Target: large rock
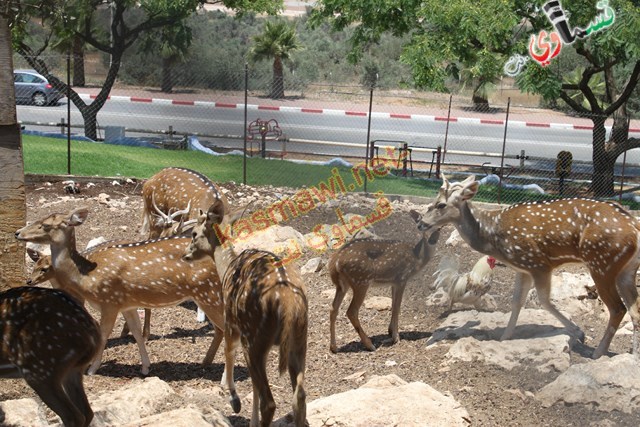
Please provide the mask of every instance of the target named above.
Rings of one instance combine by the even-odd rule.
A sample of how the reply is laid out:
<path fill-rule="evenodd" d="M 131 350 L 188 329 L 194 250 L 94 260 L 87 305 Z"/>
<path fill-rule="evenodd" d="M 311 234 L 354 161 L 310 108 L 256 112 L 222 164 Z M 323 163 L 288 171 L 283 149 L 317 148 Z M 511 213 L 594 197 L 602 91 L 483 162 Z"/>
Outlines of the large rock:
<path fill-rule="evenodd" d="M 48 425 L 46 419 L 43 404 L 31 398 L 22 398 L 24 399 L 9 400 L 0 402 L 0 425 L 4 426 L 21 427 L 38 427 Z"/>
<path fill-rule="evenodd" d="M 92 427 L 123 425 L 157 413 L 166 409 L 166 403 L 180 398 L 175 391 L 165 382 L 156 377 L 150 377 L 140 381 L 134 381 L 128 386 L 112 392 L 105 393 L 90 401 L 95 415 L 92 423 Z"/>
<path fill-rule="evenodd" d="M 398 426 L 409 427 L 426 426 L 468 426 L 468 413 L 455 399 L 439 392 L 428 385 L 421 382 L 407 383 L 395 375 L 382 377 L 374 377 L 360 388 L 315 400 L 307 404 L 307 419 L 310 427 L 333 426 L 367 427 Z M 286 417 L 275 422 L 274 427 L 289 426 Z"/>
<path fill-rule="evenodd" d="M 558 335 L 542 338 L 517 339 L 502 341 L 480 341 L 472 337 L 463 338 L 455 342 L 451 347 L 445 357 L 448 363 L 459 361 L 468 362 L 478 362 L 496 365 L 508 370 L 524 366 L 534 367 L 542 372 L 564 372 L 569 368 L 570 364 L 569 350 L 570 346 L 570 337 L 566 335 Z"/>
<path fill-rule="evenodd" d="M 144 418 L 131 423 L 124 424 L 122 427 L 213 427 L 231 427 L 230 423 L 225 417 L 218 413 L 208 414 L 204 414 L 200 409 L 191 406 L 174 410 Z"/>
<path fill-rule="evenodd" d="M 479 340 L 499 340 L 502 335 L 510 317 L 510 313 L 494 312 L 480 312 L 474 310 L 452 312 L 433 333 L 426 345 L 431 345 L 443 340 L 459 340 L 460 338 L 472 336 Z M 518 339 L 539 338 L 559 335 L 568 333 L 561 323 L 552 315 L 544 309 L 522 309 L 520 313 L 512 339 Z"/>
<path fill-rule="evenodd" d="M 432 345 L 445 340 L 455 340 L 446 355 L 447 363 L 459 361 L 469 362 L 473 361 L 494 364 L 509 370 L 521 366 L 535 367 L 542 372 L 555 371 L 562 372 L 569 368 L 570 358 L 569 351 L 574 342 L 574 337 L 570 336 L 557 319 L 544 310 L 523 309 L 520 314 L 513 338 L 505 341 L 499 341 L 511 313 L 492 312 L 464 311 L 453 312 L 435 331 L 426 345 Z"/>
<path fill-rule="evenodd" d="M 245 249 L 259 249 L 269 251 L 279 255 L 287 255 L 295 257 L 295 255 L 301 255 L 307 248 L 306 242 L 304 237 L 300 232 L 289 226 L 284 226 L 274 225 L 263 230 L 253 233 L 247 238 L 239 239 L 234 242 L 234 248 L 239 252 Z"/>
<path fill-rule="evenodd" d="M 572 366 L 554 381 L 544 387 L 537 393 L 536 398 L 542 402 L 543 406 L 547 407 L 559 402 L 563 402 L 568 405 L 581 404 L 590 406 L 594 409 L 607 412 L 615 410 L 630 413 L 640 410 L 640 360 L 631 354 L 622 354 L 611 358 L 605 357 L 582 364 Z"/>

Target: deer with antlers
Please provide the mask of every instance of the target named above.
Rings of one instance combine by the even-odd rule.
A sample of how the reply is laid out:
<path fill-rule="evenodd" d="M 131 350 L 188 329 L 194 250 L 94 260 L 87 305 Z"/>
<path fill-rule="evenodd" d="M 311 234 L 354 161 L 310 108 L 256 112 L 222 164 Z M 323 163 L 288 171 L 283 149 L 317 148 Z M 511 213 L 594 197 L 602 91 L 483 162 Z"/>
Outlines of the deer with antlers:
<path fill-rule="evenodd" d="M 500 210 L 489 210 L 472 206 L 471 199 L 476 195 L 479 185 L 472 175 L 461 182 L 450 183 L 443 175 L 443 183 L 435 200 L 428 208 L 422 220 L 427 227 L 439 227 L 450 222 L 456 227 L 461 236 L 473 249 L 497 259 L 515 270 L 516 276 L 511 315 L 501 340 L 509 339 L 513 334 L 520 311 L 531 288 L 535 287 L 541 305 L 558 319 L 571 333 L 584 340 L 584 335 L 578 326 L 565 317 L 550 301 L 552 271 L 563 264 L 580 262 L 585 265 L 594 281 L 599 295 L 609 311 L 609 321 L 603 337 L 592 355 L 595 359 L 606 353 L 617 329 L 628 309 L 634 328 L 633 353 L 640 356 L 640 301 L 635 283 L 635 276 L 640 263 L 640 223 L 617 203 L 579 198 L 516 204 Z"/>
<path fill-rule="evenodd" d="M 0 328 L 2 340 L 0 342 L 0 377 L 8 378 L 23 377 L 43 401 L 48 406 L 60 417 L 66 427 L 84 427 L 89 425 L 94 415 L 84 390 L 82 375 L 99 350 L 100 331 L 96 322 L 77 301 L 62 291 L 35 287 L 16 287 L 0 294 Z"/>
<path fill-rule="evenodd" d="M 142 188 L 143 208 L 141 233 L 147 234 L 150 239 L 178 234 L 196 222 L 199 210 L 205 211 L 217 200 L 221 200 L 228 213 L 229 207 L 227 199 L 218 186 L 207 177 L 199 172 L 187 168 L 169 167 L 161 170 L 146 181 Z"/>
<path fill-rule="evenodd" d="M 148 374 L 150 362 L 140 330 L 140 321 L 136 311 L 136 307 L 155 308 L 174 306 L 186 300 L 193 300 L 206 314 L 215 326 L 215 335 L 203 362 L 204 365 L 211 363 L 223 337 L 223 308 L 220 281 L 213 262 L 209 257 L 187 263 L 181 257 L 191 237 L 172 237 L 133 243 L 103 245 L 83 256 L 75 247 L 75 227 L 84 223 L 88 215 L 88 209 L 80 208 L 67 213 L 55 213 L 24 227 L 16 232 L 16 237 L 20 240 L 51 245 L 51 257 L 56 279 L 62 288 L 88 302 L 100 311 L 100 325 L 101 337 L 100 348 L 89 370 L 91 375 L 99 368 L 104 347 L 114 325 L 118 313 L 122 312 L 137 343 L 141 355 L 143 376 Z"/>
<path fill-rule="evenodd" d="M 394 343 L 399 341 L 398 323 L 403 293 L 409 279 L 422 270 L 432 257 L 439 237 L 439 230 L 429 229 L 422 224 L 420 214 L 412 209 L 410 213 L 422 234 L 422 238 L 414 245 L 394 240 L 380 240 L 366 239 L 354 240 L 344 245 L 331 256 L 328 265 L 329 273 L 336 290 L 330 313 L 330 349 L 333 353 L 337 352 L 335 329 L 335 323 L 340 306 L 348 290 L 353 290 L 353 296 L 347 311 L 347 316 L 358 334 L 364 347 L 373 352 L 375 347 L 361 325 L 359 319 L 359 311 L 371 284 L 384 284 L 391 287 L 392 305 L 392 313 L 388 331 Z"/>
<path fill-rule="evenodd" d="M 241 403 L 236 391 L 233 376 L 235 349 L 240 341 L 244 350 L 245 360 L 251 377 L 253 389 L 253 408 L 251 422 L 252 427 L 271 425 L 276 406 L 270 389 L 266 371 L 266 362 L 271 346 L 279 345 L 279 368 L 280 374 L 288 370 L 292 387 L 294 391 L 293 402 L 294 423 L 298 427 L 304 426 L 306 421 L 306 394 L 304 388 L 304 374 L 306 359 L 308 320 L 308 305 L 305 287 L 298 269 L 292 264 L 284 265 L 282 259 L 267 251 L 248 249 L 236 254 L 230 241 L 225 240 L 220 231 L 233 222 L 235 215 L 226 215 L 222 201 L 216 201 L 207 212 L 201 211 L 197 223 L 192 232 L 192 240 L 184 255 L 185 259 L 196 259 L 203 256 L 214 257 L 216 266 L 223 276 L 223 289 L 225 305 L 225 378 L 231 396 L 230 401 L 233 409 L 237 414 L 241 408 Z"/>
<path fill-rule="evenodd" d="M 216 200 L 221 200 L 228 212 L 229 207 L 227 199 L 218 186 L 204 175 L 191 169 L 175 167 L 168 167 L 155 174 L 144 183 L 142 190 L 143 208 L 141 233 L 151 239 L 180 235 L 193 226 L 197 220 L 198 209 L 206 210 Z M 143 332 L 145 338 L 149 336 L 150 310 L 145 308 L 145 328 Z M 128 332 L 128 327 L 126 323 L 120 336 L 125 336 Z"/>

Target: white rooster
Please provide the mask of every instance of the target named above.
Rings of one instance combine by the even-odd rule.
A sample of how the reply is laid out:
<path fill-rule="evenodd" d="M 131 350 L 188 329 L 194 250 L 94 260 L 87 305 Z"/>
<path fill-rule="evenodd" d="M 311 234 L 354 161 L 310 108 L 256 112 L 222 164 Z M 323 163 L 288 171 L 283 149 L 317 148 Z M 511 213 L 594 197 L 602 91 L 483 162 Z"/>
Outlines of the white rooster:
<path fill-rule="evenodd" d="M 450 312 L 454 303 L 473 304 L 477 309 L 481 298 L 490 289 L 493 272 L 496 263 L 496 259 L 490 256 L 483 256 L 476 263 L 470 272 L 463 274 L 459 272 L 459 262 L 457 258 L 452 256 L 445 256 L 441 261 L 435 274 L 436 278 L 433 287 L 435 289 L 441 289 L 450 296 L 449 310 Z"/>

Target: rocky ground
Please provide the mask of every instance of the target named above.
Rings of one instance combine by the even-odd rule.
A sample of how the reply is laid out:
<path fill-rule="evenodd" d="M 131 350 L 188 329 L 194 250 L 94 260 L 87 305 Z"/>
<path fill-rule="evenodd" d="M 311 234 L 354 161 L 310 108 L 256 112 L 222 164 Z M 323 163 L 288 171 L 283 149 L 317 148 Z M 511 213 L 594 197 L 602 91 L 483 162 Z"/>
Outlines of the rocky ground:
<path fill-rule="evenodd" d="M 444 228 L 434 260 L 410 283 L 405 292 L 400 319 L 401 341 L 393 346 L 387 338 L 390 311 L 365 305 L 360 312 L 361 322 L 377 348 L 375 352 L 365 351 L 345 314 L 350 295 L 343 304 L 337 323 L 338 354 L 329 352 L 329 306 L 333 297 L 333 287 L 326 269 L 305 274 L 308 291 L 310 324 L 308 343 L 306 382 L 309 402 L 319 398 L 354 389 L 372 376 L 394 374 L 408 382 L 421 381 L 454 398 L 468 411 L 468 422 L 472 425 L 564 425 L 568 426 L 601 425 L 605 426 L 638 425 L 640 412 L 603 411 L 594 405 L 556 403 L 546 408 L 534 395 L 560 375 L 563 368 L 538 369 L 534 364 L 522 363 L 508 366 L 480 361 L 451 361 L 448 353 L 459 338 L 445 335 L 438 345 L 427 346 L 448 316 L 447 307 L 428 304 L 434 272 L 442 256 L 454 253 L 460 257 L 463 271 L 469 271 L 480 255 L 463 244 L 448 246 L 445 242 L 454 228 Z M 193 390 L 212 391 L 207 394 L 209 401 L 236 426 L 248 425 L 250 414 L 251 383 L 242 358 L 238 357 L 236 368 L 237 387 L 244 404 L 240 414 L 233 415 L 223 390 L 218 387 L 223 369 L 222 352 L 218 353 L 212 366 L 200 366 L 213 335 L 211 326 L 196 321 L 195 304 L 185 303 L 178 307 L 153 310 L 151 322 L 151 336 L 146 346 L 152 361 L 150 376 L 155 376 L 167 383 L 181 396 L 196 396 Z M 27 185 L 27 215 L 29 221 L 80 206 L 87 206 L 91 213 L 86 223 L 77 228 L 78 247 L 83 248 L 91 238 L 140 240 L 141 182 L 82 180 L 78 194 L 66 193 L 61 182 L 36 181 Z M 139 354 L 132 337 L 119 338 L 123 322 L 119 318 L 104 354 L 102 366 L 95 375 L 86 377 L 85 383 L 90 400 L 107 391 L 117 391 L 141 380 Z M 587 363 L 604 330 L 603 308 L 599 300 L 589 300 L 589 309 L 573 314 L 572 319 L 587 333 L 585 344 L 574 344 L 567 357 L 570 366 Z M 337 222 L 336 207 L 346 213 L 367 214 L 373 210 L 373 200 L 357 195 L 315 208 L 309 214 L 286 223 L 305 235 L 317 225 Z M 371 227 L 379 237 L 416 242 L 419 234 L 408 212 L 410 207 L 422 207 L 408 202 L 393 202 L 393 215 Z M 222 183 L 232 204 L 241 205 L 256 199 L 255 207 L 273 202 L 293 191 L 281 188 L 256 188 L 229 183 Z M 498 311 L 509 312 L 514 272 L 498 264 L 490 293 L 495 299 Z M 269 365 L 269 376 L 277 406 L 276 419 L 285 415 L 290 409 L 291 392 L 287 377 L 279 378 L 276 372 L 277 354 L 274 350 Z M 0 401 L 36 396 L 34 392 L 21 380 L 1 380 Z M 630 352 L 630 335 L 615 336 L 609 356 Z M 325 263 L 331 253 L 308 250 L 299 261 L 302 266 L 308 259 L 320 257 Z M 379 287 L 370 289 L 369 296 L 389 296 L 388 288 Z M 473 307 L 454 306 L 454 315 Z M 582 272 L 572 267 L 559 271 L 574 274 Z M 500 334 L 498 329 L 487 333 L 489 339 Z M 530 299 L 526 307 L 537 308 L 535 300 Z M 53 413 L 48 411 L 49 420 L 54 420 Z M 166 410 L 176 409 L 167 404 Z"/>

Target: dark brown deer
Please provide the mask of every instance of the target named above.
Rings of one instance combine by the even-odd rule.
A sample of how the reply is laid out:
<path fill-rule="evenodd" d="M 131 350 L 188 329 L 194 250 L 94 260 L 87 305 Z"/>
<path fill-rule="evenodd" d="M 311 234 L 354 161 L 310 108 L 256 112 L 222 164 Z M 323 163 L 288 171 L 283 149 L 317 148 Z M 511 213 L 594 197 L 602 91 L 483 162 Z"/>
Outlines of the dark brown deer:
<path fill-rule="evenodd" d="M 449 183 L 445 178 L 434 203 L 429 206 L 422 220 L 429 227 L 439 227 L 450 222 L 456 227 L 462 237 L 473 249 L 493 257 L 517 271 L 510 319 L 501 339 L 509 339 L 513 334 L 520 311 L 531 288 L 536 288 L 540 304 L 557 318 L 572 333 L 582 340 L 584 335 L 578 326 L 562 315 L 550 301 L 552 270 L 566 263 L 581 262 L 587 267 L 595 283 L 598 293 L 609 311 L 609 321 L 603 337 L 593 354 L 595 359 L 605 354 L 624 315 L 629 310 L 634 329 L 633 353 L 640 356 L 640 301 L 635 283 L 636 272 L 640 263 L 640 223 L 617 203 L 579 198 L 516 204 L 500 210 L 488 210 L 473 206 L 470 200 L 476 195 L 479 185 L 472 176 L 461 182 Z"/>
<path fill-rule="evenodd" d="M 411 210 L 410 214 L 422 232 L 422 238 L 415 246 L 401 241 L 364 239 L 349 242 L 335 252 L 328 263 L 330 277 L 336 288 L 336 291 L 330 312 L 330 349 L 333 353 L 337 352 L 335 332 L 335 323 L 340 306 L 348 290 L 353 290 L 353 296 L 347 312 L 347 316 L 358 334 L 366 349 L 374 351 L 375 347 L 361 325 L 359 319 L 359 310 L 371 285 L 376 284 L 383 284 L 391 287 L 392 305 L 392 313 L 388 331 L 394 343 L 399 342 L 398 322 L 403 294 L 408 280 L 422 270 L 432 257 L 439 237 L 439 230 L 422 228 L 421 215 Z"/>
<path fill-rule="evenodd" d="M 118 313 L 122 312 L 138 345 L 142 361 L 142 375 L 148 374 L 150 363 L 140 329 L 140 322 L 136 311 L 136 307 L 155 308 L 174 306 L 186 300 L 194 300 L 215 325 L 215 335 L 202 364 L 211 363 L 222 340 L 224 319 L 221 286 L 213 261 L 207 258 L 188 263 L 181 258 L 189 243 L 191 237 L 172 237 L 133 243 L 126 243 L 113 246 L 103 245 L 83 257 L 75 247 L 75 227 L 85 222 L 89 212 L 82 207 L 67 213 L 56 213 L 16 231 L 16 237 L 21 240 L 50 245 L 52 263 L 57 280 L 61 287 L 96 307 L 100 312 L 101 345 L 94 362 L 89 369 L 90 374 L 94 374 L 100 365 L 103 350 L 114 325 Z"/>
<path fill-rule="evenodd" d="M 249 249 L 236 254 L 230 241 L 222 242 L 215 231 L 222 223 L 225 209 L 221 201 L 216 201 L 207 212 L 201 212 L 198 221 L 192 232 L 193 239 L 185 254 L 185 258 L 194 259 L 204 256 L 215 256 L 217 270 L 223 272 L 223 286 L 225 306 L 225 364 L 226 380 L 231 396 L 230 403 L 237 414 L 242 407 L 233 380 L 235 349 L 241 342 L 253 387 L 253 406 L 251 426 L 270 426 L 276 408 L 266 373 L 266 362 L 271 346 L 279 345 L 279 368 L 280 374 L 288 370 L 293 391 L 293 408 L 294 422 L 297 427 L 304 427 L 306 420 L 306 393 L 304 389 L 304 375 L 306 359 L 308 320 L 308 305 L 305 286 L 296 267 L 291 264 L 285 266 L 279 257 L 269 252 Z M 224 219 L 228 224 L 233 221 L 228 214 Z"/>
<path fill-rule="evenodd" d="M 43 401 L 48 406 L 60 417 L 66 427 L 84 427 L 89 425 L 94 415 L 84 390 L 83 381 L 83 373 L 99 351 L 100 332 L 96 322 L 77 301 L 62 291 L 35 287 L 16 287 L 0 294 L 0 330 L 2 334 L 0 345 L 0 377 L 8 378 L 23 377 Z"/>

